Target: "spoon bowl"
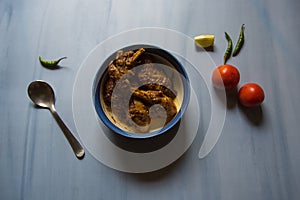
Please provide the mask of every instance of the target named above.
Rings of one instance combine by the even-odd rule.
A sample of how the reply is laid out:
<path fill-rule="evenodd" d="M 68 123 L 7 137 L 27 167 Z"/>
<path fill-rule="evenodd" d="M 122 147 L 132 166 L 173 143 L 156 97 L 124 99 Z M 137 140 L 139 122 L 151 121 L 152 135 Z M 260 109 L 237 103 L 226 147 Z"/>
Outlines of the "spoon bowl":
<path fill-rule="evenodd" d="M 28 94 L 31 100 L 37 105 L 43 108 L 49 108 L 49 110 L 51 106 L 55 104 L 55 95 L 53 90 L 51 86 L 47 83 L 43 81 L 35 81 L 31 83 L 28 88 Z"/>
<path fill-rule="evenodd" d="M 55 95 L 53 90 L 51 86 L 47 83 L 43 81 L 38 80 L 30 83 L 28 87 L 28 95 L 31 100 L 38 106 L 40 107 L 49 109 L 58 124 L 62 130 L 64 134 L 71 146 L 77 158 L 83 158 L 84 154 L 84 149 L 65 124 L 58 114 L 55 108 Z"/>

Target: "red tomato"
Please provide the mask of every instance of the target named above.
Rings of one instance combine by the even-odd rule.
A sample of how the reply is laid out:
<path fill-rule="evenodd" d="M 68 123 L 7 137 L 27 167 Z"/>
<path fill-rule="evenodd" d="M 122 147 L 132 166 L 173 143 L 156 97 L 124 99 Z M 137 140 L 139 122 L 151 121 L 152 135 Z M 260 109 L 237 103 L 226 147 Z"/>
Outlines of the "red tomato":
<path fill-rule="evenodd" d="M 214 87 L 218 89 L 223 89 L 230 90 L 236 88 L 239 82 L 240 78 L 240 74 L 237 68 L 231 65 L 227 64 L 217 67 L 213 72 L 212 77 L 212 82 Z"/>
<path fill-rule="evenodd" d="M 239 102 L 243 105 L 247 107 L 254 107 L 259 105 L 263 102 L 265 97 L 263 89 L 257 84 L 255 83 L 247 83 L 241 87 L 238 94 Z"/>

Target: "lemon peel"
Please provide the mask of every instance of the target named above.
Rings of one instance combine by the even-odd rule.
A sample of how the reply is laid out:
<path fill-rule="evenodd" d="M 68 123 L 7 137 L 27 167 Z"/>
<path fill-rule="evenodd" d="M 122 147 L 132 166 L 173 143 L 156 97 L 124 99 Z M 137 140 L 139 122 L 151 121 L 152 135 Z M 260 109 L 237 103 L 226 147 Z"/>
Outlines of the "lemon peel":
<path fill-rule="evenodd" d="M 215 38 L 213 34 L 202 34 L 204 35 L 199 35 L 194 37 L 194 40 L 196 44 L 204 48 L 206 48 L 214 45 L 214 38 Z"/>

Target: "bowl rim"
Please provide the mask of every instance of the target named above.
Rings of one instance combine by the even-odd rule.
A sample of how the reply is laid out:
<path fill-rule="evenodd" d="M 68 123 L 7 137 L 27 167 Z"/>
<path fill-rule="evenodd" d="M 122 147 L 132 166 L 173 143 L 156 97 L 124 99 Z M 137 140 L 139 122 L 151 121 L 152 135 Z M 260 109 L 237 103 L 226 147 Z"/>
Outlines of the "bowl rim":
<path fill-rule="evenodd" d="M 143 139 L 155 137 L 160 135 L 168 131 L 174 127 L 178 123 L 179 123 L 189 103 L 190 99 L 190 82 L 186 71 L 183 65 L 179 62 L 177 58 L 169 52 L 159 47 L 140 44 L 142 45 L 131 45 L 120 49 L 114 52 L 107 58 L 101 64 L 98 70 L 94 79 L 92 95 L 94 93 L 93 102 L 96 112 L 98 116 L 104 124 L 108 128 L 117 134 L 128 138 L 139 139 Z M 182 82 L 183 86 L 183 91 L 184 91 L 182 104 L 179 110 L 173 119 L 165 126 L 159 130 L 148 133 L 133 133 L 124 130 L 115 125 L 107 116 L 101 105 L 100 92 L 100 87 L 102 80 L 103 76 L 107 71 L 107 66 L 102 66 L 108 61 L 109 63 L 111 57 L 117 53 L 117 51 L 126 49 L 135 50 L 139 48 L 143 48 L 147 51 L 151 53 L 157 54 L 165 59 L 172 64 L 175 68 L 181 75 Z"/>

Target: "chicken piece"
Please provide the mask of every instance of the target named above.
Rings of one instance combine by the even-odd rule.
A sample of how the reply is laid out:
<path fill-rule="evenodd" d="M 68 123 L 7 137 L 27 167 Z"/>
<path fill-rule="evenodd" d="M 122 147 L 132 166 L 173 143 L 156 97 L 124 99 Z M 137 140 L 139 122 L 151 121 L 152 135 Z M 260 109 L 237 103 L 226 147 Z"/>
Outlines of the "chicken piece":
<path fill-rule="evenodd" d="M 175 104 L 171 98 L 166 96 L 162 98 L 160 104 L 166 111 L 167 115 L 166 123 L 164 124 L 166 124 L 172 120 L 175 116 L 177 113 L 177 109 Z"/>
<path fill-rule="evenodd" d="M 113 61 L 112 60 L 109 64 L 107 71 L 108 71 L 109 78 L 116 80 L 119 80 L 123 74 L 121 73 L 120 68 L 115 65 Z"/>
<path fill-rule="evenodd" d="M 121 50 L 117 52 L 116 59 L 110 62 L 108 66 L 107 73 L 108 71 L 108 78 L 106 83 L 105 84 L 103 92 L 104 101 L 107 106 L 111 106 L 111 98 L 113 90 L 117 82 L 121 79 L 123 75 L 129 73 L 134 76 L 134 71 L 130 70 L 133 66 L 133 65 L 142 53 L 146 50 L 142 48 L 136 51 L 137 52 L 130 51 L 123 53 L 123 51 Z M 126 87 L 132 83 L 128 83 L 128 80 L 125 79 L 123 83 L 119 83 L 125 86 Z"/>
<path fill-rule="evenodd" d="M 155 104 L 159 104 L 161 102 L 161 98 L 163 98 L 165 96 L 162 91 L 158 91 L 150 90 L 147 91 L 143 90 L 136 90 L 133 94 L 134 97 L 136 97 L 142 101 L 146 104 L 150 106 Z"/>
<path fill-rule="evenodd" d="M 145 126 L 150 124 L 151 119 L 149 115 L 149 111 L 148 108 L 140 101 L 135 99 L 130 103 L 129 110 L 130 116 L 133 121 L 138 125 L 141 126 Z"/>
<path fill-rule="evenodd" d="M 131 51 L 123 53 L 123 51 L 119 51 L 116 56 L 116 59 L 110 62 L 108 67 L 108 71 L 109 77 L 115 79 L 115 80 L 119 80 L 122 76 L 128 72 L 128 70 L 132 68 L 133 66 L 133 65 L 143 52 L 145 52 L 145 49 L 142 48 L 140 49 L 134 53 L 135 52 Z"/>
<path fill-rule="evenodd" d="M 173 99 L 177 98 L 176 97 L 176 94 L 170 89 L 162 85 L 157 84 L 153 83 L 149 83 L 151 84 L 147 84 L 140 87 L 139 89 L 144 90 L 150 90 L 161 91 L 167 96 Z"/>
<path fill-rule="evenodd" d="M 123 50 L 119 50 L 116 54 L 116 58 L 114 59 L 118 59 L 122 58 L 123 54 L 124 54 Z"/>
<path fill-rule="evenodd" d="M 132 57 L 134 53 L 134 51 L 128 51 L 124 53 L 123 56 L 128 57 Z"/>
<path fill-rule="evenodd" d="M 110 78 L 112 78 L 116 80 L 118 80 L 125 74 L 130 70 L 126 67 L 127 66 L 123 64 L 126 62 L 121 59 L 119 59 L 114 62 L 113 61 L 109 64 L 108 69 L 108 73 Z"/>
<path fill-rule="evenodd" d="M 155 104 L 159 104 L 165 109 L 167 116 L 166 123 L 170 122 L 177 113 L 177 109 L 173 99 L 163 94 L 163 92 L 159 91 L 154 91 L 150 90 L 146 91 L 142 90 L 138 90 L 134 92 L 133 95 L 134 96 L 139 99 L 143 102 L 150 107 Z"/>
<path fill-rule="evenodd" d="M 137 50 L 132 56 L 128 56 L 128 58 L 126 60 L 126 65 L 129 66 L 130 66 L 135 63 L 140 56 L 145 52 L 145 49 L 143 48 L 141 48 Z"/>

